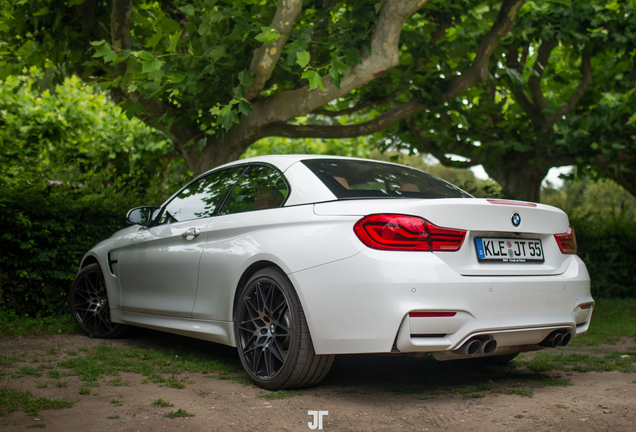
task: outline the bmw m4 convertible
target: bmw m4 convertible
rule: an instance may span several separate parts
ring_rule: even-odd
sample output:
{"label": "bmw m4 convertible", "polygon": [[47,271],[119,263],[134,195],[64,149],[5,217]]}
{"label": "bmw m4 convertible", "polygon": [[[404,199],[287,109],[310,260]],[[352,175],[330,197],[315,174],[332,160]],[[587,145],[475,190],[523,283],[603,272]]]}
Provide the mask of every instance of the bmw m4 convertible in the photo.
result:
{"label": "bmw m4 convertible", "polygon": [[449,183],[407,166],[352,158],[300,155],[272,155],[236,161],[216,168],[191,181],[159,207],[136,207],[126,215],[130,226],[95,246],[84,257],[70,291],[72,315],[82,331],[96,338],[118,338],[129,325],[162,330],[237,347],[239,357],[252,382],[268,390],[314,386],[327,374],[336,354],[365,353],[431,353],[437,360],[472,359],[496,363],[508,362],[520,352],[562,346],[587,331],[594,306],[586,267],[576,254],[576,238],[565,213],[555,207],[527,202],[475,198]]}

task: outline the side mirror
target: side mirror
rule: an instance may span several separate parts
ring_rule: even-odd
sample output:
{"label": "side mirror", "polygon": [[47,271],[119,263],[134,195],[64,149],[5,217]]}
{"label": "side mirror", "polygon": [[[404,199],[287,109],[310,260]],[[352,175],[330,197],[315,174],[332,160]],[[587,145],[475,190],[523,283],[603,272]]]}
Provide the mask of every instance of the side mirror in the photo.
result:
{"label": "side mirror", "polygon": [[147,226],[150,224],[154,210],[158,209],[158,207],[141,206],[131,209],[127,214],[126,219],[129,224],[139,225],[143,226]]}

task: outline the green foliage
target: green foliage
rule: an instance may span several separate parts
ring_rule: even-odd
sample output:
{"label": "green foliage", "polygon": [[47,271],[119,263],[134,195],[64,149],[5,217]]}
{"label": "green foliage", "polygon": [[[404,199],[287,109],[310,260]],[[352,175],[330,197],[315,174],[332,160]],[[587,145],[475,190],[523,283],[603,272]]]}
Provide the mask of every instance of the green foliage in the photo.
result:
{"label": "green foliage", "polygon": [[0,179],[0,251],[0,297],[2,309],[15,311],[16,315],[58,314],[65,311],[69,287],[78,269],[80,259],[94,245],[125,226],[125,215],[127,210],[137,204],[136,200],[109,188],[92,189],[88,184],[81,188],[67,185],[49,185],[44,182],[14,182],[10,184]]}
{"label": "green foliage", "polygon": [[271,137],[262,139],[253,144],[249,148],[240,158],[252,157],[271,154],[312,154],[331,155],[368,158],[372,147],[368,140],[363,138],[341,139],[292,139]]}
{"label": "green foliage", "polygon": [[621,219],[627,221],[636,221],[636,199],[621,187],[611,180],[605,179],[594,180],[590,178],[576,179],[565,180],[561,188],[557,189],[549,187],[543,189],[541,202],[560,208],[566,212],[570,218],[581,223],[586,222],[590,224],[604,224],[616,219]]}
{"label": "green foliage", "polygon": [[636,291],[636,243],[636,221],[629,221],[622,219],[616,219],[605,223],[573,219],[569,222],[575,229],[578,247],[578,254],[586,264],[591,280],[593,296],[614,298],[636,297]]}
{"label": "green foliage", "polygon": [[0,85],[0,175],[7,183],[28,179],[32,181],[62,181],[76,183],[96,181],[133,192],[140,198],[167,196],[173,183],[178,183],[188,172],[181,158],[176,158],[170,142],[164,135],[136,120],[128,120],[100,89],[83,84],[77,77],[68,78],[50,90],[39,92],[33,90],[43,75],[33,68],[30,76],[7,77]]}

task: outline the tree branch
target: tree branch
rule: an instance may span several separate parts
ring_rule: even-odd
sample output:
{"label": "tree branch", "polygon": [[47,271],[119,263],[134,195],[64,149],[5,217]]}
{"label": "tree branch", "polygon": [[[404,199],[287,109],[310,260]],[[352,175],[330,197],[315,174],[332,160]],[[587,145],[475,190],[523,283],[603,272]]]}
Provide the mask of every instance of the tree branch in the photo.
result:
{"label": "tree branch", "polygon": [[549,120],[552,124],[558,121],[575,106],[587,91],[592,83],[593,78],[592,73],[591,56],[588,54],[583,54],[581,62],[582,81],[575,92],[564,106],[559,109],[555,115],[550,117]]}
{"label": "tree branch", "polygon": [[[132,11],[132,0],[113,0],[113,7],[111,15],[111,37],[112,45],[118,53],[118,51],[130,49],[131,45],[130,40],[130,23]],[[118,76],[122,76],[125,74],[127,66],[127,61],[125,61],[115,65],[115,70]]]}
{"label": "tree branch", "polygon": [[501,40],[511,29],[521,7],[525,0],[504,0],[497,17],[491,29],[484,37],[478,49],[476,57],[469,69],[460,76],[451,82],[448,89],[441,99],[442,104],[454,98],[464,91],[481,82],[487,81],[488,73],[488,64],[491,56]]}
{"label": "tree branch", "polygon": [[391,109],[371,120],[359,124],[335,126],[303,125],[293,125],[282,123],[273,123],[262,129],[261,137],[272,136],[278,136],[292,138],[346,138],[372,134],[382,130],[396,122],[409,117],[425,108],[417,99],[413,98],[408,102]]}
{"label": "tree branch", "polygon": [[[332,82],[329,76],[323,77],[324,92],[321,88],[310,89],[308,85],[295,90],[276,94],[260,100],[255,101],[252,105],[254,112],[249,117],[248,125],[240,129],[258,128],[263,127],[270,123],[285,122],[293,118],[305,115],[324,105],[328,102],[366,84],[396,66],[399,61],[399,39],[402,27],[405,21],[428,0],[386,0],[382,8],[371,42],[371,55],[365,55],[361,64],[351,66],[345,72],[338,89]],[[228,131],[228,135],[241,132],[235,126]]]}
{"label": "tree branch", "polygon": [[[407,124],[412,134],[418,141],[421,152],[429,153],[436,157],[443,166],[466,168],[482,164],[485,162],[486,158],[481,155],[475,155],[473,149],[467,148],[468,146],[463,143],[451,143],[445,144],[443,149],[439,147],[434,143],[429,140],[417,125],[412,116],[407,120]],[[457,154],[469,158],[471,161],[453,161],[445,155],[448,153]]]}
{"label": "tree branch", "polygon": [[254,51],[252,60],[249,69],[255,76],[251,85],[246,88],[246,99],[251,101],[257,97],[267,81],[270,77],[283,51],[283,49],[292,31],[296,18],[302,9],[302,0],[279,0],[277,8],[271,26],[275,28],[280,35],[277,40],[268,45],[264,44]]}
{"label": "tree branch", "polygon": [[405,89],[401,88],[396,90],[384,98],[380,100],[368,100],[357,105],[353,107],[337,111],[333,111],[325,109],[317,109],[311,112],[315,114],[323,115],[331,117],[337,117],[354,113],[362,110],[370,106],[376,105],[380,105],[391,101]]}
{"label": "tree branch", "polygon": [[530,76],[528,83],[529,90],[536,109],[542,112],[547,108],[547,103],[542,92],[541,85],[541,79],[542,77],[552,51],[557,45],[558,43],[556,39],[552,39],[547,41],[543,41],[539,48],[537,57],[533,69],[535,73]]}

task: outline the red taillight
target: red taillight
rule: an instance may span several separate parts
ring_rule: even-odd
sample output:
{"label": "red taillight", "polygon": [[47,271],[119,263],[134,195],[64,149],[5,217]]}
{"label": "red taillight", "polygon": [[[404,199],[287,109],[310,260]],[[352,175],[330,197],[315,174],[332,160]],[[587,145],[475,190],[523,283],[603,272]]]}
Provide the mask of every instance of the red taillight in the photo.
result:
{"label": "red taillight", "polygon": [[410,312],[408,317],[416,317],[414,318],[421,317],[454,317],[456,314],[456,312]]}
{"label": "red taillight", "polygon": [[385,250],[437,251],[459,251],[465,237],[466,231],[438,227],[421,218],[413,216],[390,214],[378,214],[364,217],[355,224],[354,231],[360,240],[367,246],[374,249]]}
{"label": "red taillight", "polygon": [[567,232],[563,234],[555,234],[554,236],[562,253],[565,254],[577,254],[577,246],[575,234],[574,229],[570,226]]}

